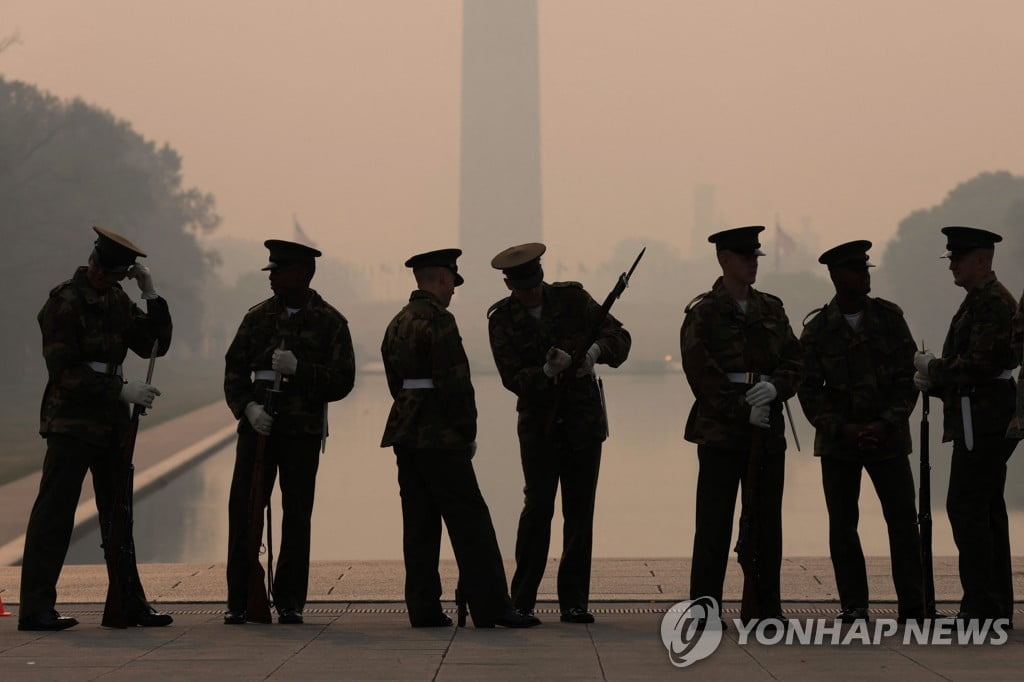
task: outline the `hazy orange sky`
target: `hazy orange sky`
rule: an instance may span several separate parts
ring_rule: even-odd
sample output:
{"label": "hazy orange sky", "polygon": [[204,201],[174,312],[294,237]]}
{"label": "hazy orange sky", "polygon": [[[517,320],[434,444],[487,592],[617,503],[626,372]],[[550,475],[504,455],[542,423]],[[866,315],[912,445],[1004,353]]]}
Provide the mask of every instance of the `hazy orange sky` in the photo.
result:
{"label": "hazy orange sky", "polygon": [[[796,232],[805,215],[826,245],[858,236],[885,242],[909,211],[937,204],[954,185],[982,171],[1003,169],[1024,175],[1023,2],[1016,0],[747,0],[539,0],[540,84],[545,239],[552,253],[570,254],[565,260],[604,260],[619,236],[659,238],[689,253],[695,183],[716,185],[718,213],[725,224],[773,224],[775,215]],[[61,97],[79,96],[128,120],[146,138],[171,145],[183,155],[185,182],[215,195],[223,222],[219,234],[288,237],[293,212],[320,246],[341,259],[374,263],[399,261],[413,251],[457,242],[462,0],[279,1],[255,0],[0,0],[0,38],[17,32],[21,42],[0,55],[0,75],[33,83]]]}

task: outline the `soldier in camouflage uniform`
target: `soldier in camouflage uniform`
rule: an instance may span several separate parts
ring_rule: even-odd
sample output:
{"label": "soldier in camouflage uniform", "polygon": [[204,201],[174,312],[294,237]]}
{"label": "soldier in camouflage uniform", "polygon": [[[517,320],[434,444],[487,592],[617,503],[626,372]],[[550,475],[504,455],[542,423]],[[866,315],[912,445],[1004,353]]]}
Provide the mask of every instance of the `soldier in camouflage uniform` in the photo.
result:
{"label": "soldier in camouflage uniform", "polygon": [[870,475],[887,523],[894,584],[898,598],[898,619],[919,619],[925,617],[920,537],[917,523],[914,480],[908,456],[912,449],[909,420],[918,395],[913,381],[915,344],[900,307],[886,300],[870,297],[869,240],[844,243],[823,253],[818,262],[827,265],[837,294],[826,306],[809,314],[800,340],[803,352],[804,374],[798,395],[807,418],[816,428],[814,454],[821,458],[822,480],[829,517],[829,544],[841,605],[839,620],[846,623],[869,619],[869,596],[865,562],[858,533],[860,483],[863,469]]}
{"label": "soldier in camouflage uniform", "polygon": [[[77,624],[74,618],[62,617],[54,610],[57,583],[72,534],[75,512],[86,472],[91,470],[101,528],[105,534],[114,498],[122,441],[130,421],[128,403],[151,406],[159,390],[141,381],[124,382],[121,367],[129,349],[145,359],[152,353],[154,342],[159,341],[158,355],[165,355],[171,342],[172,324],[166,301],[156,294],[148,268],[134,261],[145,254],[127,238],[103,228],[93,227],[98,236],[87,266],[77,268],[72,278],[55,287],[38,315],[48,376],[41,409],[40,433],[48,441],[39,491],[29,519],[22,566],[19,630],[60,630]],[[126,605],[127,622],[132,625],[161,626],[171,623],[171,616],[152,610],[140,582],[132,551],[128,578],[135,589]],[[119,284],[126,276],[136,279],[146,301],[147,313],[136,306]]]}
{"label": "soldier in camouflage uniform", "polygon": [[[279,623],[302,624],[309,578],[311,518],[319,459],[327,433],[327,403],[343,399],[353,389],[355,370],[353,347],[346,318],[309,286],[320,251],[301,244],[277,239],[264,242],[270,252],[269,279],[274,296],[248,310],[225,356],[224,390],[227,404],[239,422],[237,448],[229,501],[229,542],[227,567],[228,609],[224,617],[225,624],[246,623],[249,567],[249,504],[253,467],[259,435],[267,436],[265,480],[267,500],[280,471],[282,516],[280,549],[272,590]],[[265,412],[266,390],[273,388],[276,372],[282,374],[281,394],[275,401],[275,415]]]}
{"label": "soldier in camouflage uniform", "polygon": [[380,349],[393,402],[380,447],[392,447],[396,455],[403,516],[403,550],[406,574],[405,598],[412,627],[444,627],[453,624],[440,605],[442,590],[438,569],[442,518],[446,526],[460,571],[460,591],[467,602],[476,627],[531,627],[540,621],[515,612],[508,597],[506,576],[489,511],[479,489],[471,461],[476,449],[476,406],[469,365],[454,316],[447,309],[456,287],[464,283],[456,264],[460,249],[443,249],[413,256],[404,265],[413,269],[418,289],[412,292],[409,302],[389,323]]}
{"label": "soldier in camouflage uniform", "polygon": [[967,620],[1012,618],[1013,597],[1008,519],[1004,495],[1008,459],[1017,445],[1016,438],[1007,438],[1007,427],[1014,415],[1016,386],[1010,371],[1018,365],[1019,348],[1015,351],[1010,339],[1016,301],[991,270],[995,244],[1002,237],[986,230],[967,227],[945,227],[941,230],[947,237],[947,254],[955,284],[968,292],[952,320],[939,358],[928,352],[915,353],[915,382],[919,388],[942,398],[944,409],[943,442],[953,441],[953,449],[946,505],[954,539],[959,551],[959,566],[963,595],[958,618]]}
{"label": "soldier in camouflage uniform", "polygon": [[783,401],[795,394],[801,375],[800,345],[792,330],[780,299],[754,289],[758,257],[763,255],[758,238],[762,225],[728,230],[711,235],[723,273],[710,290],[687,305],[681,331],[682,365],[696,400],[685,425],[685,440],[698,444],[699,472],[697,485],[695,531],[689,597],[710,596],[721,602],[730,546],[737,489],[751,453],[753,429],[764,429],[758,517],[759,610],[764,618],[782,618],[780,596],[782,537],[781,513],[786,442],[784,432]]}
{"label": "soldier in camouflage uniform", "polygon": [[[508,248],[493,258],[491,266],[502,271],[511,295],[495,303],[488,311],[490,346],[504,386],[517,395],[518,432],[525,485],[525,498],[517,532],[516,570],[511,583],[513,604],[524,613],[533,610],[547,561],[556,493],[560,485],[564,521],[563,548],[558,570],[557,588],[562,622],[591,623],[595,620],[588,609],[591,568],[593,520],[602,444],[608,433],[602,390],[592,370],[597,361],[617,368],[627,357],[632,339],[619,321],[609,314],[578,368],[570,369],[571,354],[590,329],[601,307],[577,282],[544,283],[540,259],[545,250],[544,244],[532,243]],[[563,382],[568,382],[555,423],[549,432],[545,423]]]}
{"label": "soldier in camouflage uniform", "polygon": [[1016,410],[1007,430],[1006,437],[1012,439],[1024,439],[1024,295],[1023,293],[1012,321],[1012,344],[1015,357],[1022,361],[1021,370],[1017,380],[1017,387]]}

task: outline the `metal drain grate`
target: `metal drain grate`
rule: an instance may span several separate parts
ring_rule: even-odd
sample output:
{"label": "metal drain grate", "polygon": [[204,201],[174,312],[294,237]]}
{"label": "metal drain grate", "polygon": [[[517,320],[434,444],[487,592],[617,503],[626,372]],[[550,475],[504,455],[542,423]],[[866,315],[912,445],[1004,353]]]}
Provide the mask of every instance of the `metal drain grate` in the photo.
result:
{"label": "metal drain grate", "polygon": [[[332,606],[311,606],[304,609],[304,614],[310,616],[341,616],[347,614],[376,615],[398,615],[407,614],[407,609],[400,605],[387,605],[375,606],[363,604]],[[630,615],[663,614],[671,607],[671,603],[654,603],[654,604],[617,606],[594,604],[589,610],[596,615]],[[785,615],[792,617],[835,617],[839,607],[834,604],[784,606]],[[218,616],[223,614],[223,608],[195,605],[169,605],[159,605],[173,615]],[[88,606],[81,608],[66,606],[60,609],[65,615],[86,616],[102,616],[103,608]],[[871,607],[871,614],[876,617],[896,617],[897,609],[893,606]],[[535,609],[535,614],[539,616],[560,615],[560,609],[548,606]],[[939,614],[953,616],[958,609],[955,603],[943,604]],[[724,614],[739,616],[739,606],[729,603],[723,610]],[[1024,615],[1024,607],[1019,607],[1013,612],[1017,615]],[[447,613],[455,613],[455,606],[444,609]]]}

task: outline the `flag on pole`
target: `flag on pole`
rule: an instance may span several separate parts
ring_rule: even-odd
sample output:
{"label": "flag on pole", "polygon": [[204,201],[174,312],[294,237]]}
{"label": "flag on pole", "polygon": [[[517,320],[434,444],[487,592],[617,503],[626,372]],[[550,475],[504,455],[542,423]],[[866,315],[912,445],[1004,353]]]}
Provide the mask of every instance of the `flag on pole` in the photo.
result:
{"label": "flag on pole", "polygon": [[293,213],[293,223],[294,241],[316,249],[317,247],[314,241],[310,238],[302,228],[296,216]]}
{"label": "flag on pole", "polygon": [[797,243],[789,234],[784,231],[778,223],[776,223],[776,247],[779,252],[784,255],[789,255],[795,253],[797,249]]}

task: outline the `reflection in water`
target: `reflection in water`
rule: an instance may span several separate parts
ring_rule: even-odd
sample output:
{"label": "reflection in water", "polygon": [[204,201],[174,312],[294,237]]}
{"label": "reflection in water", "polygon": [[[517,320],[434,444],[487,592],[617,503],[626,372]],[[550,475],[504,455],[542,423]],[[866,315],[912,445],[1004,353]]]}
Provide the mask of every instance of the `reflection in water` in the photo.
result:
{"label": "reflection in water", "polygon": [[[694,499],[697,465],[695,447],[682,440],[683,424],[693,398],[681,375],[625,375],[608,372],[605,377],[611,436],[605,445],[597,502],[594,554],[598,557],[655,557],[690,556],[692,549]],[[400,505],[393,453],[378,446],[391,401],[382,375],[363,374],[349,398],[332,406],[327,454],[321,456],[313,523],[312,558],[316,560],[401,559],[402,540]],[[227,543],[227,501],[234,456],[232,445],[140,502],[136,511],[136,545],[141,562],[224,562]],[[502,387],[496,374],[475,377],[479,412],[479,450],[474,461],[482,489],[491,511],[504,557],[512,557],[523,486],[515,427],[514,397]],[[784,507],[784,551],[786,556],[827,556],[827,520],[817,460],[810,451],[813,433],[794,400],[792,405],[804,450],[801,454],[789,442]],[[932,445],[935,555],[956,554],[943,506],[948,476],[949,447],[938,443],[941,418],[933,406]],[[884,523],[869,478],[862,485],[861,530],[865,555],[888,555]],[[67,563],[102,563],[97,531],[72,545]],[[1019,550],[1024,539],[1024,513],[1011,512],[1011,542]],[[555,557],[561,544],[560,523],[556,518],[551,538]],[[280,507],[274,509],[275,526],[280,522]],[[446,542],[442,555],[453,556]],[[911,457],[916,475],[917,455]]]}

